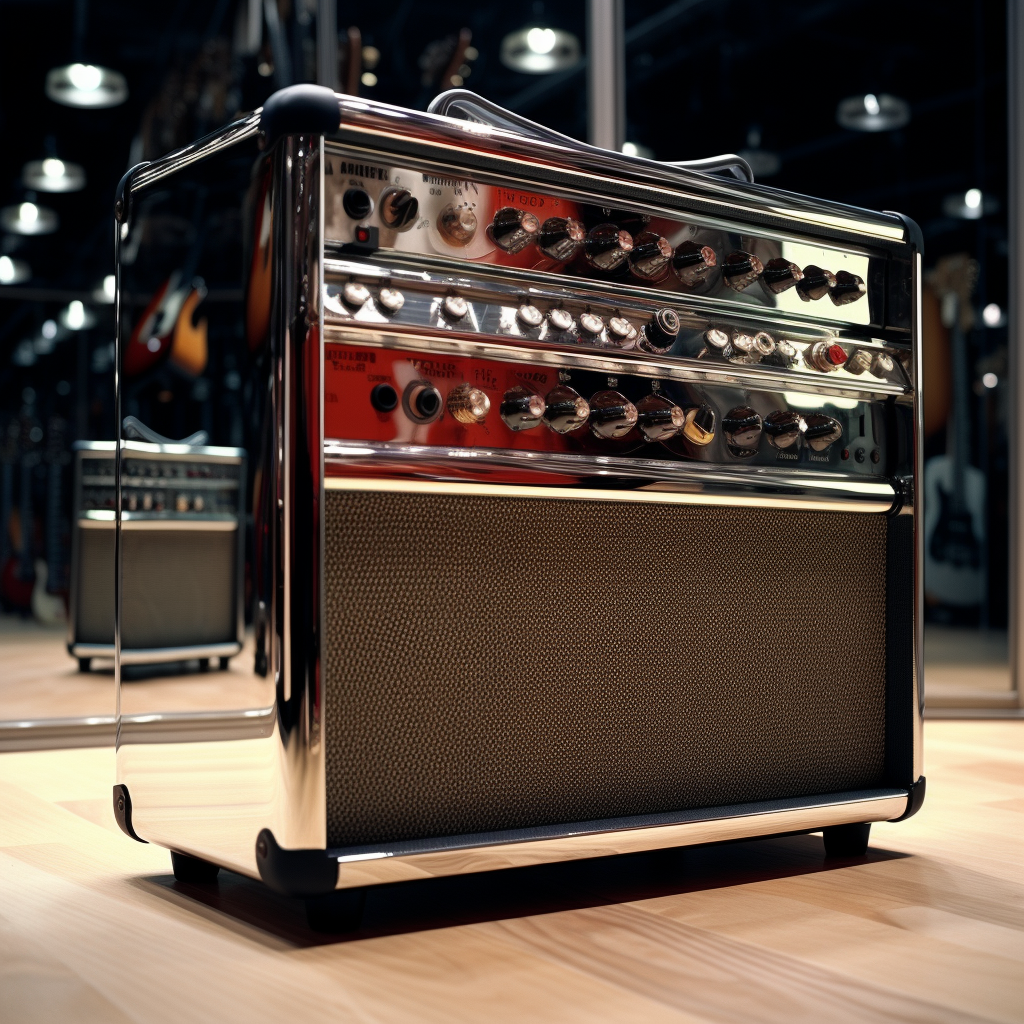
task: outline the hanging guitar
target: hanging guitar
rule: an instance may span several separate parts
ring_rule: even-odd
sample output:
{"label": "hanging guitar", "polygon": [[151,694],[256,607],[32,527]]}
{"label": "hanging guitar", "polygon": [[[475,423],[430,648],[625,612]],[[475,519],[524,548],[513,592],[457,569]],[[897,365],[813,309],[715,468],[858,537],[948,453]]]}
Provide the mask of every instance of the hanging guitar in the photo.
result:
{"label": "hanging guitar", "polygon": [[947,427],[947,453],[930,459],[924,470],[925,590],[930,603],[963,609],[978,607],[983,603],[986,591],[985,538],[985,474],[969,463],[970,441],[970,415],[969,398],[970,374],[966,335],[973,325],[971,298],[978,271],[977,263],[964,254],[941,259],[933,275],[932,284],[942,297],[942,322],[949,330],[953,377],[953,405]]}

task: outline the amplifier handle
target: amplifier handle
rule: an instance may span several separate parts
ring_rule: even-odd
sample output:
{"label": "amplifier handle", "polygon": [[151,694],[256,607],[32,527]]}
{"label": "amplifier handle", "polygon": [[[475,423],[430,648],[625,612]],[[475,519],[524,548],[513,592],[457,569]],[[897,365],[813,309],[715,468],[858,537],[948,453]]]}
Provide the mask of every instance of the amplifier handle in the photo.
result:
{"label": "amplifier handle", "polygon": [[[587,151],[601,155],[613,152],[586,144],[527,119],[488,100],[469,90],[457,88],[445,91],[436,96],[427,108],[429,113],[466,120],[532,137],[544,142],[580,151]],[[748,163],[742,157],[732,154],[690,161],[660,162],[614,152],[615,158],[630,161],[641,161],[645,164],[731,177],[751,183],[755,180]]]}
{"label": "amplifier handle", "polygon": [[208,433],[204,430],[200,430],[179,441],[174,440],[161,435],[134,416],[129,415],[124,418],[122,426],[123,434],[127,439],[162,445],[183,445],[193,447],[205,446],[208,442]]}

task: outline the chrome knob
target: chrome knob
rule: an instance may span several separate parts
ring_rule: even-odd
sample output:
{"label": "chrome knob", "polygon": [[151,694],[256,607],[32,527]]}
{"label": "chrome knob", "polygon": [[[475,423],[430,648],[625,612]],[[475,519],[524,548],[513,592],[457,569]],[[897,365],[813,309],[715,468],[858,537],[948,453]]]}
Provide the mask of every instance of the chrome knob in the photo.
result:
{"label": "chrome knob", "polygon": [[419,423],[428,423],[434,421],[440,414],[443,407],[443,399],[440,391],[428,381],[420,380],[411,383],[405,390],[403,394],[403,408],[409,418]]}
{"label": "chrome knob", "polygon": [[717,258],[713,249],[709,246],[701,246],[693,241],[687,241],[680,244],[676,249],[671,262],[673,271],[682,284],[688,287],[695,287],[703,282],[707,277],[711,269],[717,265]]}
{"label": "chrome knob", "polygon": [[363,284],[356,282],[347,282],[342,289],[341,296],[344,304],[354,310],[360,309],[368,300],[370,296],[369,289]]}
{"label": "chrome knob", "polygon": [[565,262],[573,258],[578,252],[586,237],[586,229],[582,223],[572,218],[548,218],[542,223],[537,240],[538,247],[545,255],[559,262]]}
{"label": "chrome knob", "polygon": [[830,372],[840,368],[846,363],[847,353],[841,344],[831,342],[816,342],[809,350],[806,357],[812,367],[825,372]]}
{"label": "chrome knob", "polygon": [[601,334],[604,328],[604,320],[599,316],[593,313],[585,312],[579,318],[579,324],[581,329],[587,334],[596,336]]}
{"label": "chrome knob", "polygon": [[565,332],[571,330],[573,326],[573,320],[572,316],[567,310],[560,308],[553,308],[548,313],[548,319],[553,328],[560,332]]}
{"label": "chrome knob", "polygon": [[710,406],[705,404],[686,410],[683,436],[692,443],[699,446],[705,446],[713,440],[716,428],[716,414]]}
{"label": "chrome knob", "polygon": [[466,299],[461,296],[452,294],[445,297],[442,302],[441,311],[445,318],[452,322],[456,322],[462,319],[467,315],[469,307]]}
{"label": "chrome knob", "polygon": [[734,456],[741,458],[749,458],[756,454],[762,431],[763,424],[760,415],[748,407],[736,407],[728,412],[724,418],[722,426],[727,447]]}
{"label": "chrome knob", "polygon": [[619,316],[612,316],[607,323],[607,330],[609,338],[625,348],[631,348],[637,337],[638,332],[626,318]]}
{"label": "chrome knob", "polygon": [[513,254],[520,252],[535,239],[540,229],[540,223],[534,214],[512,207],[505,207],[495,213],[490,229],[491,239],[502,249]]}
{"label": "chrome knob", "polygon": [[530,429],[539,425],[544,417],[546,406],[544,398],[522,386],[518,385],[506,391],[499,409],[501,419],[513,432]]}
{"label": "chrome knob", "polygon": [[731,341],[731,352],[727,351],[726,355],[734,362],[745,363],[760,363],[763,358],[772,354],[775,349],[775,342],[771,335],[762,331],[752,335],[737,331],[733,335]]}
{"label": "chrome knob", "polygon": [[770,260],[765,264],[761,280],[772,293],[777,294],[784,292],[797,284],[804,276],[803,271],[794,263],[784,258],[775,258]]}
{"label": "chrome knob", "polygon": [[895,365],[893,358],[888,353],[880,352],[874,358],[872,362],[871,371],[875,376],[885,378],[893,372]]}
{"label": "chrome knob", "polygon": [[669,263],[673,255],[673,249],[667,239],[654,232],[645,231],[637,235],[633,243],[633,247],[628,256],[630,268],[633,274],[646,280],[657,281],[667,274]]}
{"label": "chrome knob", "polygon": [[590,400],[590,427],[595,436],[605,439],[617,439],[629,433],[637,423],[638,413],[636,406],[621,394],[611,390],[604,390],[593,395]]}
{"label": "chrome knob", "polygon": [[405,297],[399,290],[392,288],[385,287],[380,289],[377,299],[378,306],[387,314],[394,314],[401,310],[405,302]]}
{"label": "chrome knob", "polygon": [[523,304],[517,308],[516,317],[520,324],[527,328],[535,328],[540,326],[543,321],[543,315],[537,307],[531,304]]}
{"label": "chrome knob", "polygon": [[873,359],[872,353],[869,350],[859,349],[852,354],[845,362],[845,369],[849,372],[858,376],[871,370]]}
{"label": "chrome knob", "polygon": [[643,327],[639,344],[641,348],[653,352],[667,352],[676,341],[680,328],[679,318],[675,311],[669,308],[662,308],[656,312],[653,318]]}
{"label": "chrome knob", "polygon": [[805,417],[805,426],[804,437],[809,447],[816,452],[823,452],[842,437],[842,425],[832,417],[822,414],[810,414]]}
{"label": "chrome knob", "polygon": [[608,271],[616,269],[627,259],[633,247],[633,240],[630,233],[611,223],[595,226],[587,236],[584,243],[584,254],[587,262],[599,270]]}
{"label": "chrome knob", "polygon": [[446,405],[448,413],[460,423],[467,424],[482,423],[490,409],[490,401],[485,392],[467,383],[462,383],[449,392]]}
{"label": "chrome knob", "polygon": [[705,331],[704,336],[705,348],[709,354],[723,358],[730,347],[730,336],[728,332],[720,328],[710,328]]}
{"label": "chrome knob", "polygon": [[722,273],[725,284],[737,291],[742,291],[759,278],[763,271],[763,266],[760,260],[752,254],[741,251],[733,251],[726,256],[723,265]]}
{"label": "chrome knob", "polygon": [[667,440],[679,432],[685,424],[685,411],[662,395],[650,394],[637,403],[637,424],[645,439],[650,442]]}
{"label": "chrome knob", "polygon": [[548,427],[559,434],[565,434],[577,429],[587,422],[590,412],[589,403],[573,389],[564,385],[560,385],[551,390],[546,397],[546,406],[543,416]]}
{"label": "chrome knob", "polygon": [[763,421],[763,429],[770,443],[777,449],[783,450],[793,447],[799,440],[804,428],[804,421],[799,413],[789,410],[779,410],[769,414]]}
{"label": "chrome knob", "polygon": [[469,244],[475,236],[478,225],[477,217],[474,211],[466,207],[456,206],[449,204],[439,214],[436,222],[439,233],[446,242],[457,247],[463,247]]}
{"label": "chrome knob", "polygon": [[775,343],[775,348],[772,354],[763,358],[762,362],[768,365],[785,368],[789,368],[797,361],[798,355],[797,349],[788,341],[784,339],[778,339]]}
{"label": "chrome knob", "polygon": [[379,215],[382,222],[386,227],[399,231],[404,231],[412,227],[418,217],[418,201],[407,189],[396,187],[390,187],[381,194],[379,201]]}
{"label": "chrome knob", "polygon": [[866,292],[865,284],[862,278],[847,271],[840,271],[835,274],[835,284],[830,288],[829,293],[831,300],[837,307],[860,299]]}
{"label": "chrome knob", "polygon": [[814,265],[810,265],[804,268],[803,277],[796,285],[798,293],[803,301],[820,300],[836,286],[836,277],[830,272]]}

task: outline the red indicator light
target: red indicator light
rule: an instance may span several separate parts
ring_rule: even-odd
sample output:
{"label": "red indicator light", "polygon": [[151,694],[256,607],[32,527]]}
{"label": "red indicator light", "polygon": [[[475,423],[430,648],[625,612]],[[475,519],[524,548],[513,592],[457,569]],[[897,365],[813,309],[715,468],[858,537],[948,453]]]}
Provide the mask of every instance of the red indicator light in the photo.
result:
{"label": "red indicator light", "polygon": [[360,243],[366,243],[370,241],[370,228],[363,226],[358,226],[355,230],[355,240]]}
{"label": "red indicator light", "polygon": [[850,459],[850,451],[847,447],[841,450],[841,457],[844,461]]}
{"label": "red indicator light", "polygon": [[841,345],[833,344],[828,347],[826,357],[831,364],[835,366],[842,366],[845,362],[847,358],[847,354],[845,350]]}

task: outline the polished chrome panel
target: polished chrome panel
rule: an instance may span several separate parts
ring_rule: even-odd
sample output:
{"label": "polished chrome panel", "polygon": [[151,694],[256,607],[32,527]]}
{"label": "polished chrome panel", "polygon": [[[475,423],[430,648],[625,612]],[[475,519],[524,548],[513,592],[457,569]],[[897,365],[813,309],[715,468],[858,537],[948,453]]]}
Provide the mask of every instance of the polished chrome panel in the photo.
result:
{"label": "polished chrome panel", "polygon": [[[172,518],[167,515],[159,517],[141,514],[123,513],[121,530],[233,532],[237,530],[239,525],[237,518],[191,515],[186,520],[185,513],[178,514],[181,518]],[[117,526],[112,512],[109,518],[101,517],[94,512],[79,517],[78,522],[79,527],[85,529],[113,529]]]}
{"label": "polished chrome panel", "polygon": [[923,720],[926,696],[925,692],[924,653],[924,515],[923,507],[924,477],[923,434],[923,402],[921,392],[923,373],[922,328],[922,256],[919,252],[914,255],[913,265],[915,302],[913,318],[914,414],[915,440],[913,502],[913,510],[915,525],[915,578],[913,656],[914,665],[913,776],[915,780],[924,775],[923,738]]}
{"label": "polished chrome panel", "polygon": [[[521,837],[482,835],[369,848],[329,851],[338,858],[339,870],[337,888],[342,888],[478,872],[700,844],[731,841],[788,832],[813,831],[839,824],[883,821],[898,817],[907,808],[907,790],[888,789],[855,793],[680,812],[676,821],[667,824],[630,826],[627,819],[611,823],[591,822],[533,830],[549,834],[541,838]],[[614,830],[598,831],[601,826]]]}
{"label": "polished chrome panel", "polygon": [[115,715],[98,715],[86,717],[29,719],[0,721],[0,753],[29,750],[105,746],[111,745],[115,742],[117,720]]}
{"label": "polished chrome panel", "polygon": [[[414,478],[391,479],[330,475],[324,480],[327,490],[357,490],[435,491],[439,493],[497,494],[585,500],[636,501],[837,510],[890,513],[899,497],[889,482],[804,470],[744,466],[722,467],[693,463],[506,450],[464,450],[422,446],[329,440],[324,443],[328,472],[356,468],[384,473],[400,465],[416,474]],[[486,483],[486,474],[501,468],[551,473],[605,482],[617,479],[623,482],[623,488],[587,488]],[[466,473],[476,471],[484,479],[466,480]]]}
{"label": "polished chrome panel", "polygon": [[[121,665],[143,665],[174,662],[182,662],[199,658],[232,657],[240,653],[243,646],[241,642],[227,642],[217,644],[195,645],[167,648],[133,649],[122,649],[120,659]],[[115,654],[113,645],[77,643],[68,646],[73,657],[88,657],[113,658]]]}

